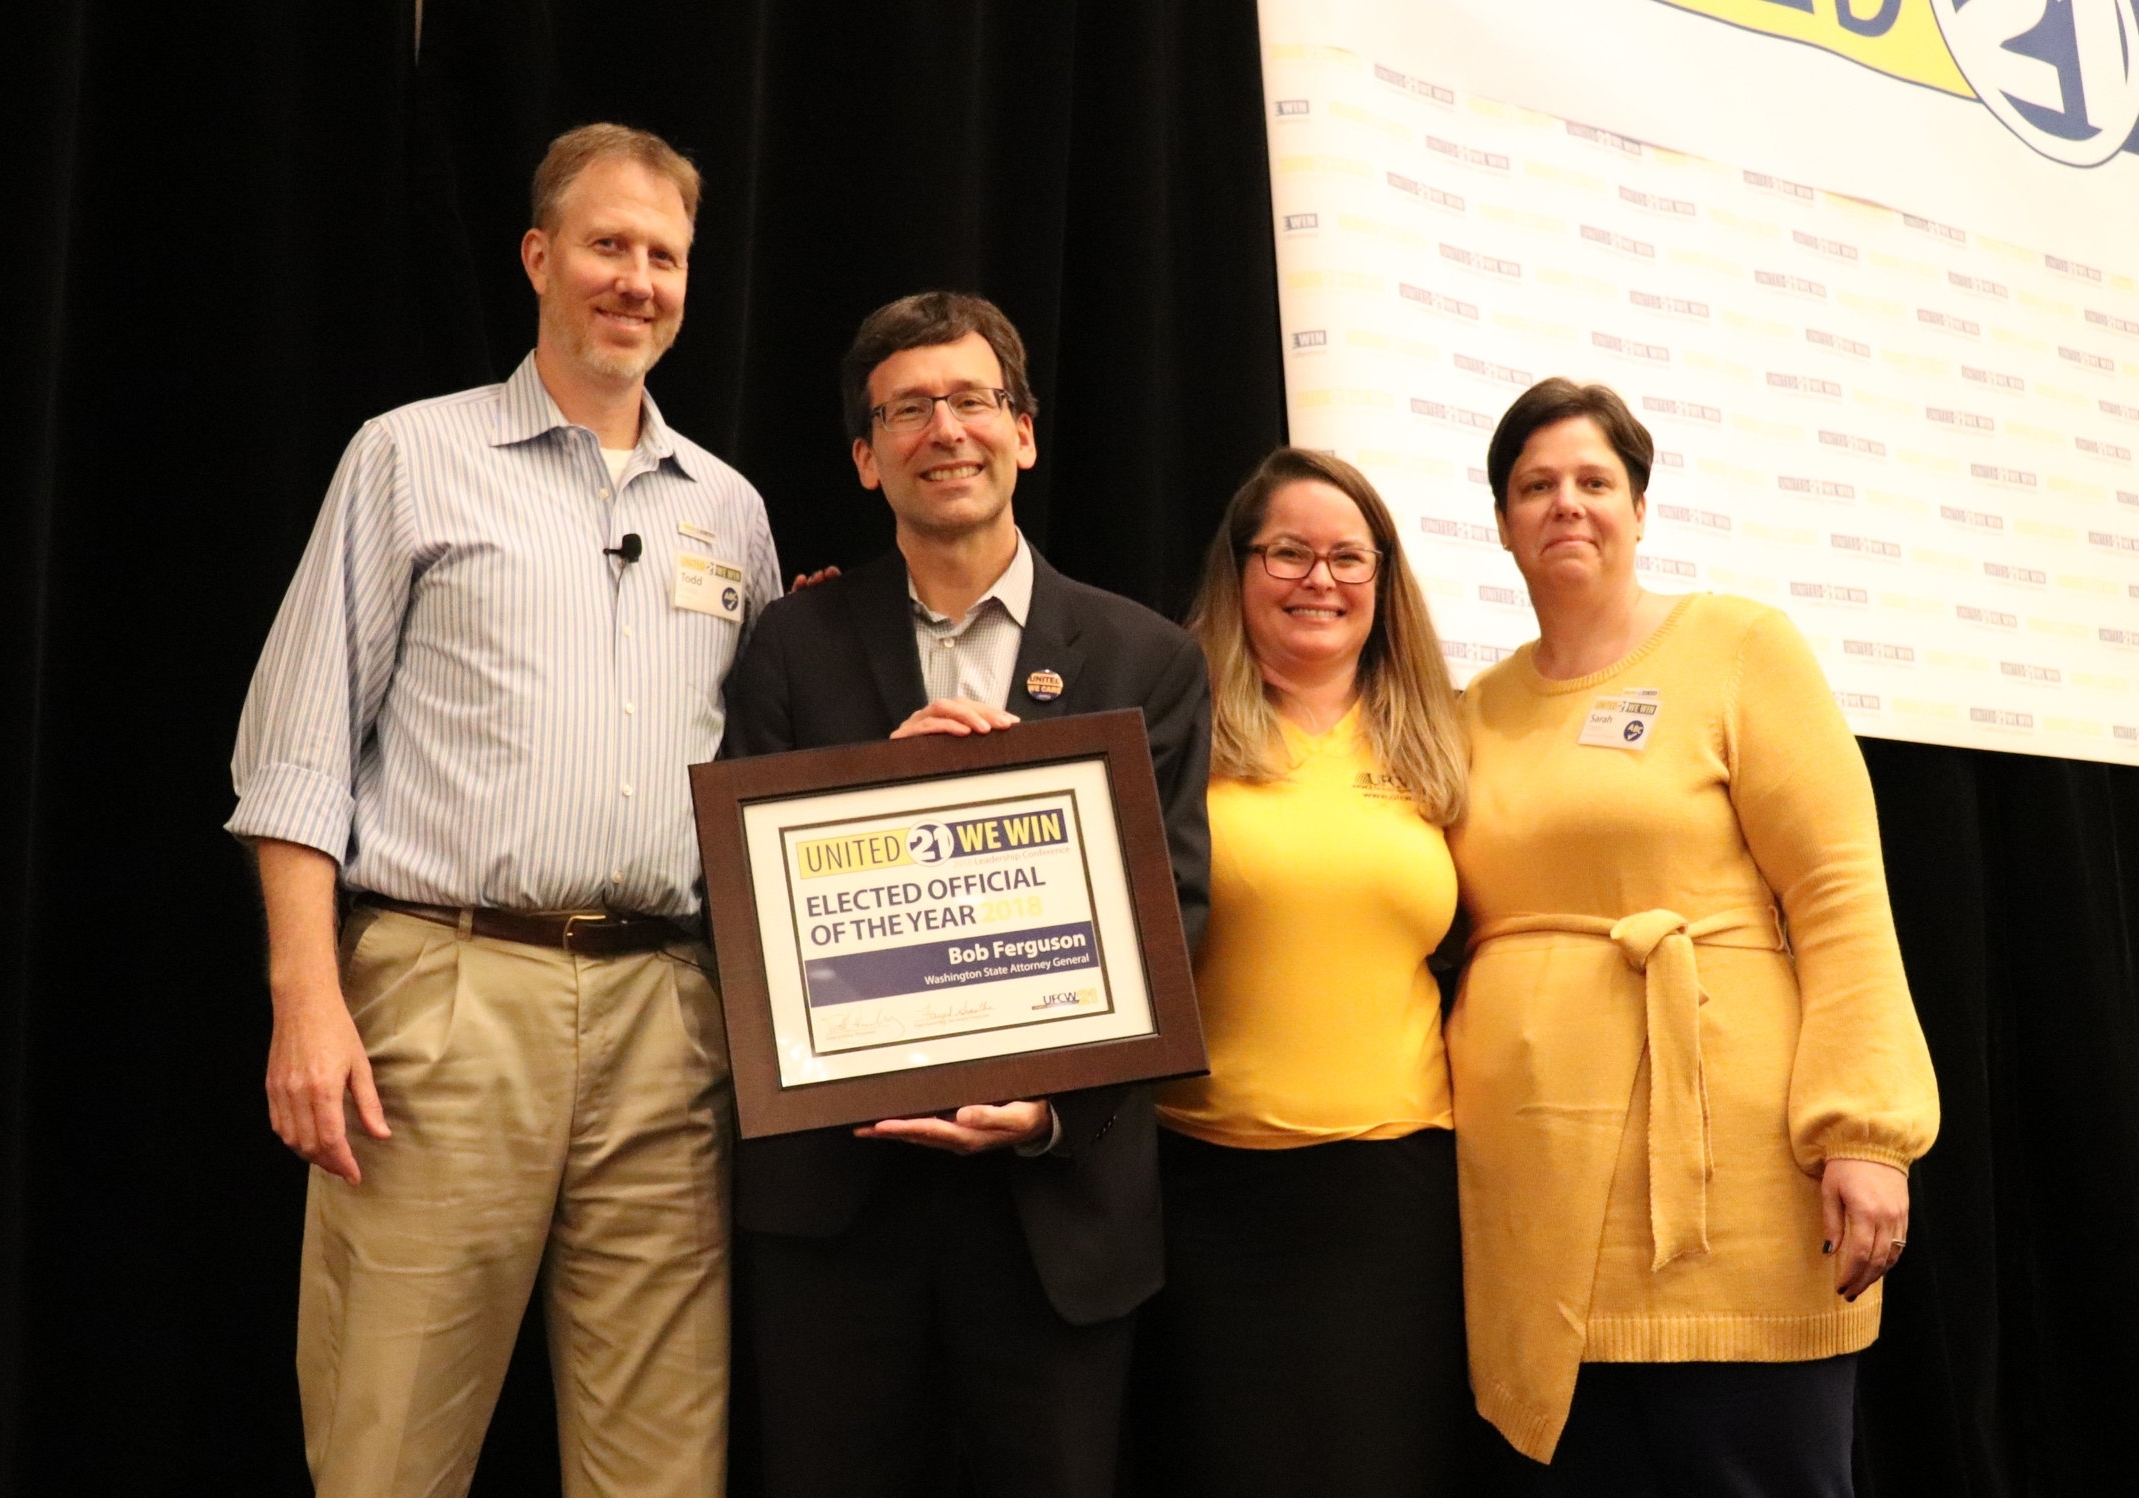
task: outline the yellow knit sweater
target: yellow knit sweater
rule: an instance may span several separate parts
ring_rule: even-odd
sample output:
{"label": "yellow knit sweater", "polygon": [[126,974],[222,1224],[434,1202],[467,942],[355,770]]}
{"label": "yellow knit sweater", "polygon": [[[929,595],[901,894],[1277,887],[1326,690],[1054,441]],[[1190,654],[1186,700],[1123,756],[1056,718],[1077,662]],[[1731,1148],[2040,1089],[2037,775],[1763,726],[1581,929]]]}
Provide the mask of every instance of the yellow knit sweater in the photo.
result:
{"label": "yellow knit sweater", "polygon": [[[1700,594],[1682,601],[1650,640],[1607,670],[1566,682],[1539,677],[1529,645],[1473,682],[1462,702],[1473,751],[1469,813],[1450,837],[1475,948],[1448,1031],[1459,1152],[1469,1350],[1478,1407],[1523,1453],[1546,1461],[1557,1444],[1581,1361],[1799,1361],[1859,1350],[1877,1335],[1879,1290],[1844,1304],[1823,1241],[1817,1173],[1829,1158],[1907,1165],[1928,1149],[1938,1127],[1935,1083],[1894,940],[1870,787],[1860,754],[1807,646],[1782,613],[1738,598]],[[1642,749],[1580,744],[1594,708],[1641,700],[1653,688]]]}
{"label": "yellow knit sweater", "polygon": [[1167,1084],[1159,1093],[1159,1114],[1165,1125],[1207,1142],[1236,1148],[1281,1149],[1345,1139],[1388,1139],[1451,1123],[1437,984],[1424,964],[1448,930],[1456,905],[1455,877],[1441,829],[1426,821],[1375,761],[1356,708],[1319,737],[1282,723],[1294,767],[1286,777],[1259,785],[1219,777],[1209,787],[1212,911],[1195,969],[1210,1075]]}

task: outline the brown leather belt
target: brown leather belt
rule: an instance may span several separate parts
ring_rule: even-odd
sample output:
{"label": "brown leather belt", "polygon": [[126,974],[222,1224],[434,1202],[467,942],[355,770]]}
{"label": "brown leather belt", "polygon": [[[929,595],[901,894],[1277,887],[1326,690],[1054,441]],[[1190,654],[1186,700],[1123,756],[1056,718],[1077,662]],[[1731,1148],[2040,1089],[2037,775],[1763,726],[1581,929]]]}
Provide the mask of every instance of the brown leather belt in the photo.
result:
{"label": "brown leather belt", "polygon": [[544,947],[560,948],[576,955],[600,957],[647,952],[676,943],[693,943],[700,939],[681,924],[665,917],[625,913],[540,913],[488,908],[440,906],[403,901],[367,892],[358,896],[358,903],[398,912],[465,931],[472,935]]}

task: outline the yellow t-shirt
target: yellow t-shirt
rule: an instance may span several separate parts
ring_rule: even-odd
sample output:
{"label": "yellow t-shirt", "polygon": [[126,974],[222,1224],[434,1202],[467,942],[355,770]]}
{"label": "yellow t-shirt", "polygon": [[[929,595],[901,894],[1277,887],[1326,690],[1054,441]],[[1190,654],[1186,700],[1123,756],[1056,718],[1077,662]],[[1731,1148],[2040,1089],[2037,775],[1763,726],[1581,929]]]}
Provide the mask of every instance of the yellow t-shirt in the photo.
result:
{"label": "yellow t-shirt", "polygon": [[1438,992],[1425,963],[1450,926],[1455,904],[1455,875],[1441,829],[1427,822],[1373,760],[1355,709],[1320,737],[1283,725],[1295,766],[1289,777],[1260,785],[1214,778],[1207,797],[1212,841],[1210,919],[1195,973],[1211,1075],[1168,1084],[1160,1092],[1159,1116],[1169,1127],[1210,1143],[1241,1148],[1285,1148],[1343,1139],[1387,1139],[1453,1123]]}

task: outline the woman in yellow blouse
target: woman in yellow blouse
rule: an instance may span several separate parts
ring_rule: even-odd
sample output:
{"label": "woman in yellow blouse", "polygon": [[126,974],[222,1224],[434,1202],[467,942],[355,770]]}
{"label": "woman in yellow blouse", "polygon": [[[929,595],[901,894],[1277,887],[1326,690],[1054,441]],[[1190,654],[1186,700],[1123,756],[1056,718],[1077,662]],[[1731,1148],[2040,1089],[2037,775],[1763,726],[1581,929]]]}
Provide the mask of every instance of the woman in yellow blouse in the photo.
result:
{"label": "woman in yellow blouse", "polygon": [[1195,970],[1211,1074],[1163,1088],[1159,1101],[1168,1283],[1140,1328],[1146,1445],[1159,1460],[1152,1491],[1173,1494],[1421,1496],[1441,1491],[1454,1433],[1466,1427],[1451,1119],[1437,985],[1425,965],[1453,918],[1456,885],[1441,829],[1461,811],[1464,761],[1451,687],[1427,611],[1386,507],[1358,469],[1323,454],[1281,448],[1236,493],[1209,551],[1191,626],[1208,656],[1213,688],[1211,917]]}
{"label": "woman in yellow blouse", "polygon": [[1474,680],[1462,702],[1472,752],[1469,809],[1450,838],[1472,927],[1472,956],[1449,1026],[1460,1170],[1470,1361],[1478,1408],[1530,1459],[1542,1494],[1848,1495],[1854,1355],[1877,1335],[1881,1277],[1904,1252],[1910,1164],[1930,1146],[1938,1124],[1935,1085],[1894,939],[1870,786],[1859,751],[1804,640],[1779,611],[1726,595],[1658,596],[1641,588],[1635,563],[1653,449],[1649,435],[1612,390],[1553,378],[1520,396],[1493,435],[1487,465],[1502,538],[1528,586],[1540,637]]}

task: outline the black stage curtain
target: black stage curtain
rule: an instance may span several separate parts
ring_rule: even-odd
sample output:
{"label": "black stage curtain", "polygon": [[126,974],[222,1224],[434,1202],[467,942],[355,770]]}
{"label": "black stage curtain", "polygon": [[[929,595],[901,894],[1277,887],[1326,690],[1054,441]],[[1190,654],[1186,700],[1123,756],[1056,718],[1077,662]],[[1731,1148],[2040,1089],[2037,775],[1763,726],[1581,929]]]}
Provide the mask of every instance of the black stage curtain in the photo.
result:
{"label": "black stage curtain", "polygon": [[[364,417],[402,401],[502,377],[532,342],[533,310],[515,261],[527,173],[553,132],[593,117],[644,123],[694,151],[707,176],[687,329],[652,383],[670,417],[759,483],[789,570],[865,559],[889,538],[881,502],[856,488],[839,424],[834,365],[857,318],[887,297],[934,284],[980,289],[1003,303],[1033,344],[1042,459],[1018,495],[1027,533],[1067,572],[1177,611],[1224,496],[1284,425],[1254,8],[1233,3],[736,3],[648,9],[536,0],[437,0],[396,4],[254,2],[210,7],[20,6],[0,51],[14,228],[0,315],[0,452],[16,543],[0,551],[9,636],[0,755],[0,1492],[262,1495],[306,1490],[290,1356],[303,1173],[265,1129],[260,1081],[268,1024],[249,871],[226,837],[228,747],[251,666],[341,447]],[[1863,1384],[1863,1491],[1888,1495],[2085,1495],[2114,1483],[2139,1331],[2139,1019],[2132,934],[2139,929],[2139,771],[1870,742],[1904,947],[1948,1102],[1944,1140],[1918,1173],[1915,1237]],[[524,1339],[476,1491],[555,1492],[539,1344]]]}

